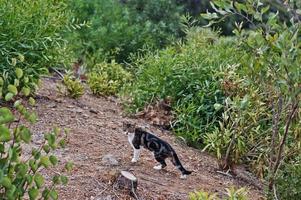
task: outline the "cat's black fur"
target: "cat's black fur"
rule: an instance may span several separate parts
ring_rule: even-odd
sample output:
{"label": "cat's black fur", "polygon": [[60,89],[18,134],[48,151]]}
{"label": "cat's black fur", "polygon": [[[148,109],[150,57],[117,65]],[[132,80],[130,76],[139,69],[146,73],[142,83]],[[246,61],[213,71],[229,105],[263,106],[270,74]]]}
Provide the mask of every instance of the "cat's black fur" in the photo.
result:
{"label": "cat's black fur", "polygon": [[176,168],[180,170],[182,175],[181,178],[186,178],[186,174],[187,175],[191,174],[191,171],[186,170],[182,165],[174,149],[167,142],[152,134],[143,129],[132,124],[126,123],[125,123],[123,129],[124,127],[124,131],[128,133],[129,141],[134,149],[134,157],[132,161],[133,162],[138,162],[139,152],[138,153],[138,158],[135,151],[139,151],[141,146],[153,152],[156,160],[157,161],[161,164],[161,167],[157,165],[157,168],[160,167],[160,169],[166,167],[166,163],[165,160],[166,158],[170,158],[173,165],[177,167]]}

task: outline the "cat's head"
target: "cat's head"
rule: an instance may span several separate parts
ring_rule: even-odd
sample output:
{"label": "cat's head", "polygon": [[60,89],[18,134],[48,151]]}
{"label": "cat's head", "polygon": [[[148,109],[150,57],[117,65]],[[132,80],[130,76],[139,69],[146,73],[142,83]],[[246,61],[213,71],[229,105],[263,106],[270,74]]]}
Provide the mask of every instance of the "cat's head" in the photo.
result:
{"label": "cat's head", "polygon": [[134,133],[136,128],[136,124],[128,122],[123,122],[123,129],[124,133],[128,135],[128,134],[133,133]]}

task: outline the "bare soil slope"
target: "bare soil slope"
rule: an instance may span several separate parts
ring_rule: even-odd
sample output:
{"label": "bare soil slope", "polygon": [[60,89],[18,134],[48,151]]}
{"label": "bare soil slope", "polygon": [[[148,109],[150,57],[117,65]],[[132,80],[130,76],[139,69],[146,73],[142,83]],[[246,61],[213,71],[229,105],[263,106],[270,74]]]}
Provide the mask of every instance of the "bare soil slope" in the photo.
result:
{"label": "bare soil slope", "polygon": [[[262,195],[259,182],[242,169],[237,177],[229,177],[216,172],[217,163],[215,158],[199,151],[181,144],[169,131],[162,131],[154,127],[149,126],[143,120],[137,121],[140,125],[147,126],[155,134],[172,144],[184,166],[189,170],[193,170],[195,172],[185,180],[180,180],[178,172],[169,161],[166,170],[157,171],[152,168],[156,163],[151,153],[145,150],[142,151],[142,156],[138,163],[134,165],[130,162],[131,160],[132,150],[122,130],[122,122],[127,119],[122,115],[122,111],[117,99],[113,98],[98,98],[90,94],[86,90],[86,94],[77,100],[62,96],[57,93],[56,86],[57,80],[49,78],[43,80],[43,84],[38,92],[36,100],[37,104],[34,108],[39,117],[38,123],[33,127],[34,137],[38,140],[43,137],[43,132],[48,131],[55,125],[71,129],[67,148],[63,151],[58,151],[57,154],[62,161],[59,165],[63,166],[66,161],[73,161],[74,168],[70,176],[68,186],[59,186],[60,199],[72,200],[115,199],[132,199],[131,197],[119,191],[112,186],[116,172],[119,170],[127,170],[132,172],[138,179],[138,194],[141,199],[188,199],[188,193],[197,190],[216,192],[221,195],[225,194],[225,189],[232,186],[241,187],[243,186],[249,188],[250,199],[260,199]],[[108,166],[102,162],[102,157],[107,154],[112,154],[120,163],[116,166]]]}

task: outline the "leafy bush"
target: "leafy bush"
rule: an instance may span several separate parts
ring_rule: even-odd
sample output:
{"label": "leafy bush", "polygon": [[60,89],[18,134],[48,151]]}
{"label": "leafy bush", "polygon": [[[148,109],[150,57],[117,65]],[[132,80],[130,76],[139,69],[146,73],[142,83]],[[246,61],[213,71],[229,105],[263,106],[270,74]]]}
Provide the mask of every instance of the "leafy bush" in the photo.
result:
{"label": "leafy bush", "polygon": [[104,62],[96,65],[95,66],[92,71],[87,74],[88,78],[87,82],[93,94],[98,95],[113,95],[117,93],[118,91],[123,85],[124,84],[131,79],[131,77],[130,73],[123,69],[121,65],[116,63],[114,60],[110,63],[108,63]]}
{"label": "leafy bush", "polygon": [[[226,198],[222,198],[225,200],[246,200],[248,199],[247,194],[247,190],[244,188],[237,189],[233,188],[226,188]],[[198,191],[200,192],[194,192],[189,194],[189,200],[216,200],[221,199],[217,197],[217,194],[213,193],[215,194],[206,193],[208,192]]]}
{"label": "leafy bush", "polygon": [[300,158],[299,156],[299,160],[284,165],[284,166],[281,171],[280,170],[279,176],[277,179],[277,191],[279,195],[280,199],[286,199],[297,200],[301,198],[301,167]]}
{"label": "leafy bush", "polygon": [[65,86],[67,91],[67,95],[73,98],[77,98],[81,97],[84,93],[84,87],[79,79],[77,79],[74,77],[70,75],[65,75],[63,79],[63,83]]}
{"label": "leafy bush", "polygon": [[207,29],[193,28],[187,32],[187,40],[185,44],[179,44],[154,53],[150,52],[145,56],[137,60],[133,65],[138,69],[136,73],[136,80],[134,80],[132,85],[128,86],[124,93],[132,102],[130,108],[133,112],[141,109],[155,98],[163,99],[168,96],[173,99],[173,108],[176,113],[177,117],[176,121],[174,125],[176,132],[188,140],[189,143],[198,144],[204,134],[208,131],[212,130],[217,124],[217,119],[221,117],[221,112],[215,109],[214,105],[218,103],[222,104],[224,97],[219,84],[218,72],[220,69],[220,65],[234,62],[236,58],[231,55],[236,51],[231,47],[233,42],[231,39],[223,38],[219,38],[218,34]]}
{"label": "leafy bush", "polygon": [[[235,90],[230,91],[232,104],[225,105],[224,114],[232,117],[232,119],[221,123],[221,127],[225,127],[219,135],[223,135],[226,128],[230,134],[230,138],[224,144],[225,159],[228,163],[230,157],[234,158],[240,145],[244,150],[239,152],[239,158],[243,157],[251,163],[257,172],[268,180],[268,189],[271,195],[277,194],[273,189],[278,187],[276,180],[279,174],[286,174],[281,170],[287,170],[281,166],[286,163],[291,163],[301,153],[300,142],[301,133],[299,109],[300,111],[300,86],[301,80],[300,72],[301,50],[299,47],[301,43],[300,30],[301,24],[299,11],[301,5],[297,4],[293,1],[289,1],[281,8],[286,10],[291,17],[290,23],[283,23],[277,12],[270,11],[270,7],[269,3],[263,3],[259,1],[248,1],[244,4],[236,2],[233,4],[228,1],[214,1],[215,9],[216,13],[207,13],[205,16],[212,19],[211,23],[217,22],[219,18],[235,15],[242,16],[255,26],[253,30],[244,30],[242,22],[237,22],[237,27],[234,32],[237,38],[235,46],[244,54],[239,61],[239,69],[231,72],[237,74],[236,78],[234,76],[234,81],[230,81],[234,86],[237,81],[243,83],[235,86],[241,91],[247,92],[242,97],[240,92],[235,93]],[[213,141],[210,147],[215,147]],[[244,106],[236,106],[240,104]]]}
{"label": "leafy bush", "polygon": [[[44,134],[44,140],[39,147],[31,144],[32,136],[29,126],[35,123],[37,119],[36,114],[32,112],[23,105],[21,100],[16,100],[12,107],[6,107],[5,104],[1,103],[0,114],[0,168],[0,185],[1,189],[0,194],[0,199],[22,199],[29,196],[30,200],[39,198],[48,199],[58,199],[58,195],[54,186],[60,183],[67,184],[68,178],[63,175],[54,175],[53,178],[52,184],[47,184],[44,176],[41,172],[42,169],[57,165],[58,160],[54,154],[51,154],[52,151],[65,146],[65,140],[67,132],[66,129],[64,134],[57,128],[50,132]],[[18,93],[17,89],[13,86],[11,86],[8,93],[3,95],[7,98],[7,94],[14,93],[15,97]],[[33,98],[29,98],[28,104],[33,106],[35,102]],[[24,145],[31,148],[31,153],[23,150]],[[21,69],[17,71],[17,77],[21,78]],[[65,166],[70,169],[70,163]]]}
{"label": "leafy bush", "polygon": [[[66,9],[65,1],[59,1],[53,0],[47,1],[39,0],[35,1],[25,0],[8,1],[4,0],[0,0],[0,8],[1,18],[0,27],[1,31],[0,40],[0,51],[1,55],[0,60],[0,71],[3,81],[3,91],[6,95],[8,85],[13,85],[19,89],[26,88],[34,89],[38,82],[40,75],[47,73],[47,67],[52,66],[65,61],[69,54],[66,51],[66,41],[62,38],[60,34],[69,22],[69,13]],[[15,80],[18,78],[16,72],[16,67],[21,68],[23,80],[17,84]]]}
{"label": "leafy bush", "polygon": [[165,45],[170,35],[177,35],[180,26],[179,9],[174,2],[169,0],[151,1],[127,1],[124,4],[117,0],[91,0],[89,1],[81,0],[70,1],[70,6],[77,18],[82,22],[87,22],[89,26],[82,28],[70,36],[74,41],[74,48],[88,63],[88,67],[93,67],[95,63],[113,59],[119,62],[128,60],[130,54],[136,52],[144,46],[161,47]]}

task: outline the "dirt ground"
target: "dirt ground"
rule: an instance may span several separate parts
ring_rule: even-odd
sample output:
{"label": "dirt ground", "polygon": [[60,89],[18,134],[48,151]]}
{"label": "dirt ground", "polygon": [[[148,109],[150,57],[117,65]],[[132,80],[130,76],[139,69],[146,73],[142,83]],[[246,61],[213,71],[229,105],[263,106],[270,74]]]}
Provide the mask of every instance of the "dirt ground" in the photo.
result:
{"label": "dirt ground", "polygon": [[[180,199],[178,200],[188,199],[189,192],[201,190],[209,192],[215,192],[222,196],[225,194],[225,189],[232,186],[239,187],[247,187],[249,192],[250,199],[261,199],[263,192],[261,184],[245,170],[239,166],[237,177],[233,177],[227,176],[217,172],[217,162],[215,158],[207,154],[181,144],[170,132],[161,130],[155,127],[150,126],[144,120],[136,120],[137,123],[143,126],[147,126],[153,133],[167,141],[172,145],[178,154],[184,166],[189,170],[195,171],[185,180],[179,179],[179,173],[169,161],[167,168],[161,171],[156,171],[153,167],[156,163],[151,153],[146,150],[142,151],[141,158],[137,164],[131,164],[132,149],[127,141],[127,137],[122,131],[122,122],[129,119],[124,117],[120,106],[117,99],[113,97],[106,98],[92,96],[87,89],[83,96],[77,100],[72,99],[59,94],[56,88],[57,80],[52,78],[46,78],[38,92],[36,98],[36,105],[33,109],[37,112],[39,119],[32,129],[34,136],[36,142],[43,138],[43,133],[50,130],[55,125],[65,128],[70,128],[70,133],[66,149],[55,152],[61,160],[60,166],[63,166],[65,162],[70,161],[74,162],[74,168],[69,176],[69,183],[65,186],[59,186],[59,199],[73,200],[91,200],[134,199],[113,187],[115,173],[121,170],[126,170],[132,172],[138,179],[138,193],[139,199]],[[108,166],[102,162],[103,155],[112,154],[120,163],[116,166]]]}

